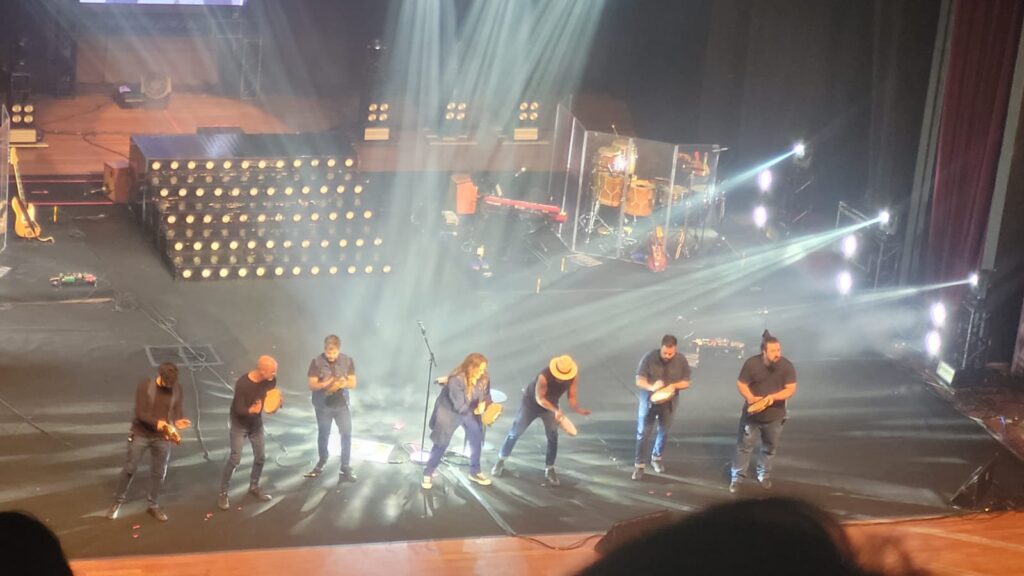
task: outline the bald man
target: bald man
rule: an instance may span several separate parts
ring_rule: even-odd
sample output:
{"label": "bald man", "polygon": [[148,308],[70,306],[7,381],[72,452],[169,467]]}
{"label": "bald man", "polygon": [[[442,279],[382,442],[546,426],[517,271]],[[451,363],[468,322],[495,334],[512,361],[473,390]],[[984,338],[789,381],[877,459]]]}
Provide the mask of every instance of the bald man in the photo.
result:
{"label": "bald man", "polygon": [[223,510],[228,510],[230,506],[228,491],[231,477],[235,469],[240,462],[244,440],[248,437],[253,453],[254,459],[250,477],[249,493],[260,501],[270,501],[272,497],[260,489],[259,482],[265,460],[265,448],[262,415],[268,391],[276,388],[277,363],[271,356],[260,356],[255,369],[248,372],[237,380],[234,390],[234,395],[230,410],[230,453],[223,471],[217,506]]}

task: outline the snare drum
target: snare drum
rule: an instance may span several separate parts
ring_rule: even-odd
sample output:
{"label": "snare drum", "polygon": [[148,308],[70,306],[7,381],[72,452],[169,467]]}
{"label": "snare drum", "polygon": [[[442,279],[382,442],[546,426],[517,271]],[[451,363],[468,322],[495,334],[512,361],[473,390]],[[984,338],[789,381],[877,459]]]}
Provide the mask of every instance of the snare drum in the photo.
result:
{"label": "snare drum", "polygon": [[599,171],[594,174],[592,182],[592,191],[601,205],[612,207],[619,207],[621,204],[624,181],[624,177],[608,172]]}
{"label": "snare drum", "polygon": [[649,180],[641,180],[637,179],[631,184],[626,195],[626,202],[624,210],[627,215],[644,217],[645,216],[650,216],[653,210],[655,194],[655,190],[654,183]]}

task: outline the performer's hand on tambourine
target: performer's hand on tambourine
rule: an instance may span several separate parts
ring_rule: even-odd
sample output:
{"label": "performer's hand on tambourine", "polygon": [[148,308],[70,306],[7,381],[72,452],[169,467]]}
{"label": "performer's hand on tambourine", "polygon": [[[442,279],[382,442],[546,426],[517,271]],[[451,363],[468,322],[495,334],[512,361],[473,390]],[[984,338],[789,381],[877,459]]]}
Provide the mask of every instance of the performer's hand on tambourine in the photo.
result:
{"label": "performer's hand on tambourine", "polygon": [[476,415],[482,415],[484,412],[486,408],[486,404],[484,401],[480,401],[482,402],[479,402],[475,409],[473,413]]}
{"label": "performer's hand on tambourine", "polygon": [[278,388],[273,388],[267,391],[264,407],[265,413],[272,414],[279,410],[283,404],[283,396]]}
{"label": "performer's hand on tambourine", "polygon": [[756,398],[754,402],[749,404],[747,408],[747,414],[756,414],[761,412],[774,403],[773,397],[769,395],[764,397]]}

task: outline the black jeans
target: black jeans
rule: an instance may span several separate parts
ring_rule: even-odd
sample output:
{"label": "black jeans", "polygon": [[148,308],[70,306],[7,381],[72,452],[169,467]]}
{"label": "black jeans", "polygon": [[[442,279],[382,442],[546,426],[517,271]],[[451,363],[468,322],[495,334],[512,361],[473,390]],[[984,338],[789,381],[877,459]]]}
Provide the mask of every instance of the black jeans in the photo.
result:
{"label": "black jeans", "polygon": [[129,436],[126,461],[121,472],[118,485],[115,494],[115,501],[121,504],[125,501],[128,489],[137,470],[138,464],[147,451],[151,453],[150,476],[148,499],[150,507],[157,506],[162,485],[165,478],[170,456],[170,442],[159,435],[152,435],[132,431]]}
{"label": "black jeans", "polygon": [[499,458],[508,458],[518,440],[536,418],[540,418],[544,425],[547,439],[546,466],[553,466],[557,455],[558,445],[558,425],[555,419],[555,414],[539,405],[534,401],[523,401],[521,405],[519,411],[499,453]]}
{"label": "black jeans", "polygon": [[232,422],[230,428],[230,453],[224,467],[221,481],[220,492],[226,494],[228,490],[231,476],[241,460],[241,452],[246,438],[248,438],[252,448],[254,458],[250,478],[250,488],[258,486],[265,460],[265,449],[264,432],[261,424],[256,431],[251,432],[245,427],[241,427]]}
{"label": "black jeans", "polygon": [[333,406],[320,406],[314,405],[317,423],[318,462],[317,466],[322,468],[329,456],[328,445],[332,423],[336,425],[340,434],[341,446],[341,468],[347,468],[350,463],[352,436],[352,422],[351,415],[348,405],[343,403]]}

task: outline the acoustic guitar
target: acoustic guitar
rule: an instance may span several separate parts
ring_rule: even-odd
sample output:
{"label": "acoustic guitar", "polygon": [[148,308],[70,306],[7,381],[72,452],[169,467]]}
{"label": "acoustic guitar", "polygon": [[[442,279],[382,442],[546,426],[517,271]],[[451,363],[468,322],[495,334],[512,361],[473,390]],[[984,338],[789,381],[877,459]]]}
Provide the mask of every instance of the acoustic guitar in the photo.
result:
{"label": "acoustic guitar", "polygon": [[41,237],[41,227],[35,220],[35,206],[25,200],[19,166],[19,162],[16,148],[11,147],[9,161],[14,171],[17,190],[17,195],[12,200],[12,205],[15,215],[15,223],[14,227],[15,233],[18,237],[28,239],[36,239],[43,242],[53,242],[53,237]]}

